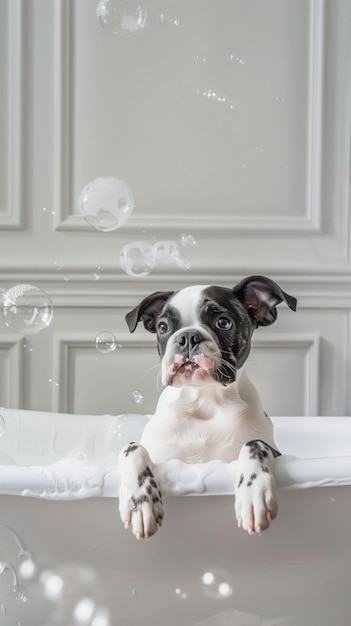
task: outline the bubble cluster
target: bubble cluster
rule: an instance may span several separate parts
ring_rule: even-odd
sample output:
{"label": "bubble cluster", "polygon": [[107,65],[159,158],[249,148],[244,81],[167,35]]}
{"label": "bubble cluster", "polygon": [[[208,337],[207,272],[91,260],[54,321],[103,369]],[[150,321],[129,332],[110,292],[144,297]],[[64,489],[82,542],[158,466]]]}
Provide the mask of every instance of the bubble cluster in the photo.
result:
{"label": "bubble cluster", "polygon": [[53,304],[48,294],[36,286],[29,284],[20,284],[11,288],[2,295],[1,308],[5,323],[10,328],[20,333],[33,334],[39,333],[50,325],[53,317]]}
{"label": "bubble cluster", "polygon": [[89,225],[100,231],[109,232],[120,228],[131,216],[134,206],[134,199],[131,191],[127,185],[119,179],[114,177],[100,177],[92,181],[85,186],[81,192],[78,202],[79,211]]}
{"label": "bubble cluster", "polygon": [[235,62],[239,64],[240,65],[244,65],[245,63],[245,62],[241,57],[234,55],[236,54],[231,53],[229,58],[231,62]]}
{"label": "bubble cluster", "polygon": [[203,97],[207,99],[208,100],[214,100],[219,103],[224,103],[226,102],[226,98],[223,94],[219,94],[215,91],[211,89],[207,89],[202,92]]}
{"label": "bubble cluster", "polygon": [[96,16],[99,23],[104,30],[112,35],[121,36],[131,35],[143,29],[146,23],[146,12],[144,6],[137,0],[100,0],[97,6],[96,12]]}
{"label": "bubble cluster", "polygon": [[219,572],[208,571],[203,574],[202,578],[202,582],[204,586],[204,590],[206,594],[212,597],[217,598],[226,598],[232,595],[233,589],[223,574]]}
{"label": "bubble cluster", "polygon": [[182,599],[187,599],[188,595],[187,593],[180,588],[179,587],[175,589],[175,594]]}
{"label": "bubble cluster", "polygon": [[[190,261],[182,256],[178,243],[172,240],[162,240],[152,244],[143,241],[130,243],[123,247],[120,254],[120,266],[128,275],[136,277],[143,277],[148,275],[153,269],[156,262],[163,264],[175,264],[180,269],[185,270],[190,268]],[[186,248],[197,244],[192,235],[182,235],[182,245]]]}
{"label": "bubble cluster", "polygon": [[107,354],[113,352],[118,347],[116,336],[110,331],[102,331],[96,335],[95,342],[96,349],[103,354]]}

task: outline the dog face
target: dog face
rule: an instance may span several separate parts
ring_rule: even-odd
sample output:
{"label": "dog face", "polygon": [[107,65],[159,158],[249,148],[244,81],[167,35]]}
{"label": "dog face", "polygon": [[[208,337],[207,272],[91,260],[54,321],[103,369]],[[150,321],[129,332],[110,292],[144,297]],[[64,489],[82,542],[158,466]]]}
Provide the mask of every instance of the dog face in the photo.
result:
{"label": "dog face", "polygon": [[134,309],[127,314],[126,318],[130,331],[134,332],[138,322],[142,320],[146,329],[157,334],[158,349],[162,362],[162,385],[207,384],[211,379],[225,386],[235,381],[237,370],[243,366],[249,354],[253,332],[259,325],[268,325],[274,322],[277,316],[276,305],[284,300],[292,310],[296,310],[296,299],[282,291],[274,281],[262,276],[252,276],[245,279],[232,289],[214,286],[190,286],[175,292],[156,292],[147,297]]}

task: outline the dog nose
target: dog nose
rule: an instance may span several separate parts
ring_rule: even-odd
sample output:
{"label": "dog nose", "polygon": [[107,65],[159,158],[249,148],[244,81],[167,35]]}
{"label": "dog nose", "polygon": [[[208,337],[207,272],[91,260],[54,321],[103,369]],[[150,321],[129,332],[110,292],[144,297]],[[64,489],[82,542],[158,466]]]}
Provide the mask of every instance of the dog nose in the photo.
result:
{"label": "dog nose", "polygon": [[204,340],[199,332],[190,330],[191,331],[185,331],[178,335],[176,339],[177,344],[183,349],[191,350],[199,343]]}

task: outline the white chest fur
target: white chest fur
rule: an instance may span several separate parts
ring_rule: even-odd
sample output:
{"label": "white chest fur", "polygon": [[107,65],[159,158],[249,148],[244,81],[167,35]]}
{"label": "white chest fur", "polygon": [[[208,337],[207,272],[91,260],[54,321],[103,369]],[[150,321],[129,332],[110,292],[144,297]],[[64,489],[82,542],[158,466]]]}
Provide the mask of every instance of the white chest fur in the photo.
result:
{"label": "white chest fur", "polygon": [[215,459],[230,462],[236,459],[242,446],[251,439],[262,439],[275,447],[271,421],[264,413],[258,393],[245,374],[241,372],[236,382],[225,387],[214,382],[204,386],[187,385],[182,387],[167,387],[160,396],[156,411],[145,428],[141,442],[148,451],[154,462],[162,462],[174,458],[190,463],[206,462]]}

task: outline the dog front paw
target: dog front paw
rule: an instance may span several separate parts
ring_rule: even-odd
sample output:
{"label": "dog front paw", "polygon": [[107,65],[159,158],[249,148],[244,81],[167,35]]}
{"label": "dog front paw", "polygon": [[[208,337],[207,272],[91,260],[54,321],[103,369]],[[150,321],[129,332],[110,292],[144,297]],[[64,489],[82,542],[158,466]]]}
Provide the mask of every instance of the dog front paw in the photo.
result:
{"label": "dog front paw", "polygon": [[147,452],[142,446],[133,443],[128,445],[121,454],[122,458],[119,462],[123,465],[132,452],[132,456],[126,461],[129,465],[129,472],[123,471],[119,495],[119,508],[120,516],[125,528],[130,528],[137,539],[145,538],[147,539],[156,533],[158,526],[161,526],[164,514],[161,492],[157,481],[150,467],[151,461]]}
{"label": "dog front paw", "polygon": [[250,534],[256,533],[260,533],[269,527],[271,521],[277,516],[277,494],[276,483],[273,471],[274,456],[270,448],[262,442],[251,442],[241,449],[239,457],[239,476],[236,488],[235,497],[235,510],[238,527],[242,528]]}
{"label": "dog front paw", "polygon": [[260,533],[269,527],[270,523],[277,515],[277,508],[276,487],[274,477],[267,478],[254,473],[246,477],[242,473],[237,487],[235,499],[235,510],[238,527],[242,528],[250,534],[255,532]]}

